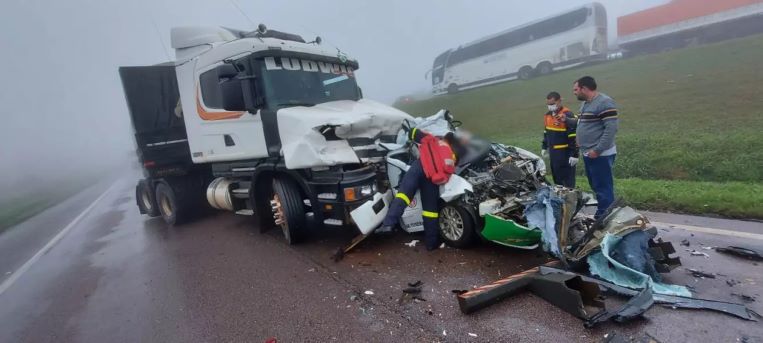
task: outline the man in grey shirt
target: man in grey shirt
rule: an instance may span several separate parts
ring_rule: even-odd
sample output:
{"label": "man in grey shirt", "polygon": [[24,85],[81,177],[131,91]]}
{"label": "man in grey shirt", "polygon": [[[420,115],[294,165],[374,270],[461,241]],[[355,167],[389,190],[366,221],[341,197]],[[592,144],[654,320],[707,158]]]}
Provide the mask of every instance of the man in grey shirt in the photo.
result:
{"label": "man in grey shirt", "polygon": [[598,92],[596,81],[589,75],[576,80],[573,87],[573,92],[577,98],[583,102],[577,122],[577,143],[583,156],[586,174],[590,185],[595,194],[598,204],[595,217],[598,218],[605,214],[610,205],[614,202],[614,187],[613,168],[617,151],[615,143],[615,136],[618,129],[618,112],[614,100],[605,94]]}

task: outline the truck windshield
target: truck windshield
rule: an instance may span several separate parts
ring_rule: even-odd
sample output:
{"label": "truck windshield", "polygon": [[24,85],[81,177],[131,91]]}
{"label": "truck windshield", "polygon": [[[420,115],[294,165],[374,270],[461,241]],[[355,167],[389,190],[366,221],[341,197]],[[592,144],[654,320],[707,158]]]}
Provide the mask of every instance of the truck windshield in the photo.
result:
{"label": "truck windshield", "polygon": [[308,106],[338,100],[360,100],[360,93],[354,75],[354,70],[351,66],[343,64],[310,60],[306,59],[282,57],[264,57],[260,73],[267,105],[272,108],[294,106]]}

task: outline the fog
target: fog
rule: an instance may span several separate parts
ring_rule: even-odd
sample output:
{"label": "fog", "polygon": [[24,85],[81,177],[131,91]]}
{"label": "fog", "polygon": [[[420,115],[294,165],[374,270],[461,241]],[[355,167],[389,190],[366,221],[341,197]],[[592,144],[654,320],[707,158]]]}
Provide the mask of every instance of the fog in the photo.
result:
{"label": "fog", "polygon": [[[435,56],[447,49],[514,26],[573,8],[588,1],[555,0],[532,3],[524,1],[353,1],[259,1],[212,0],[101,1],[71,0],[67,1],[7,0],[0,7],[0,41],[3,47],[0,70],[3,80],[0,89],[3,122],[0,126],[0,174],[0,193],[18,185],[39,184],[67,178],[71,175],[103,170],[111,166],[129,161],[133,147],[130,126],[117,68],[123,65],[144,65],[164,62],[175,55],[169,48],[169,28],[183,25],[213,25],[252,30],[260,22],[271,28],[299,34],[309,40],[319,34],[325,44],[339,48],[360,62],[359,81],[366,97],[389,103],[401,95],[428,91],[429,85],[424,76]],[[653,0],[643,1],[612,0],[602,2],[608,10],[610,37],[615,38],[615,19],[620,15],[666,2]]]}

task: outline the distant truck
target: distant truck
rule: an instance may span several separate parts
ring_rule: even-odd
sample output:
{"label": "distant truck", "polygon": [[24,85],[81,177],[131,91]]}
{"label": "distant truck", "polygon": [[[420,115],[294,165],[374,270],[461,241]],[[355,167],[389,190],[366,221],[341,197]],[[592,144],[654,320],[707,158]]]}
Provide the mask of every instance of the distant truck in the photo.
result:
{"label": "distant truck", "polygon": [[119,70],[134,131],[137,152],[145,177],[137,183],[135,190],[137,204],[141,213],[161,217],[170,225],[190,220],[206,206],[246,215],[257,215],[261,229],[280,228],[289,244],[298,243],[312,227],[352,225],[350,211],[373,198],[387,186],[380,170],[385,153],[377,148],[380,142],[394,142],[403,121],[413,117],[392,107],[364,99],[355,79],[358,63],[338,50],[323,48],[318,37],[314,42],[306,42],[300,36],[268,29],[262,24],[256,31],[248,32],[222,28],[184,27],[171,29],[171,41],[177,60],[157,65],[124,67]]}
{"label": "distant truck", "polygon": [[630,14],[618,18],[618,45],[629,54],[649,53],[660,52],[683,47],[719,41],[763,32],[763,0],[673,0],[666,4]]}

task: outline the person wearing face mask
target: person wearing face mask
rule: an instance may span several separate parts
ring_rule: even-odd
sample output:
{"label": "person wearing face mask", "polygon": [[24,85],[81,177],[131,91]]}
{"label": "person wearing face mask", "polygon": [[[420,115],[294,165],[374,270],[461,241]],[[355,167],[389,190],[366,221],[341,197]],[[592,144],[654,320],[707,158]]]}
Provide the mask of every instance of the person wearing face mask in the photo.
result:
{"label": "person wearing face mask", "polygon": [[583,154],[583,159],[588,180],[591,187],[595,194],[598,204],[595,218],[601,217],[615,200],[614,187],[613,168],[617,151],[615,143],[615,136],[618,130],[618,112],[616,104],[613,99],[605,94],[598,92],[596,82],[591,76],[584,76],[573,83],[573,92],[577,99],[583,101],[577,125],[577,143]]}
{"label": "person wearing face mask", "polygon": [[578,150],[576,144],[576,119],[572,111],[562,105],[561,97],[558,92],[551,92],[547,95],[546,100],[548,111],[544,116],[544,121],[545,127],[542,144],[542,151],[541,153],[543,157],[549,156],[552,175],[555,184],[571,188],[575,188],[575,176],[576,166],[578,162]]}

